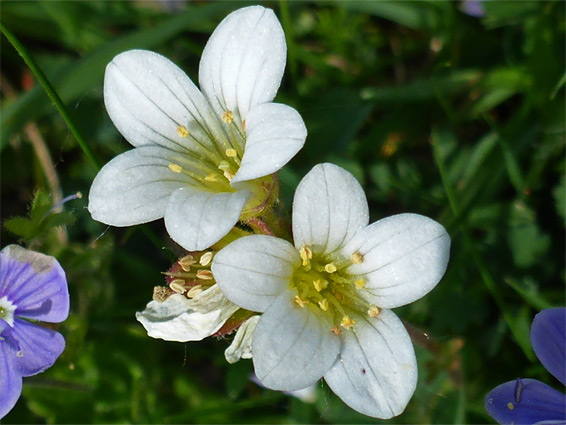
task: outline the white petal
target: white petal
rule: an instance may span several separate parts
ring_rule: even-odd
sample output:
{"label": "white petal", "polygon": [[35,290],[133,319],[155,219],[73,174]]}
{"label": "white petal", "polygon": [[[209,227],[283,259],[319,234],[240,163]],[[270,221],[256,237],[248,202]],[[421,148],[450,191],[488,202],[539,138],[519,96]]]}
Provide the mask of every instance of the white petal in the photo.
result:
{"label": "white petal", "polygon": [[[113,122],[124,137],[134,146],[153,145],[160,145],[179,151],[191,150],[204,155],[213,148],[212,140],[221,135],[219,123],[205,98],[185,73],[169,60],[154,52],[139,50],[131,50],[116,56],[107,66],[104,83],[104,98],[106,107]],[[189,136],[184,137],[177,131],[181,125],[189,131]]]}
{"label": "white petal", "polygon": [[226,299],[218,287],[214,285],[193,299],[188,299],[182,294],[173,294],[163,302],[151,301],[143,312],[136,313],[136,317],[146,329],[150,337],[179,342],[198,341],[213,334],[219,330],[229,317],[237,311],[238,307]]}
{"label": "white petal", "polygon": [[231,193],[227,192],[221,193],[205,192],[201,190],[185,187],[174,192],[171,197],[165,213],[165,224],[168,232],[172,239],[189,251],[203,250],[217,242],[231,230],[237,222],[247,200],[251,194],[247,191],[243,190]]}
{"label": "white petal", "polygon": [[253,359],[256,376],[266,387],[276,390],[290,391],[302,389],[317,382],[331,367],[335,361],[339,350],[340,340],[331,330],[332,324],[326,315],[316,314],[309,307],[301,308],[293,302],[294,294],[286,290],[263,314],[255,331],[253,341]]}
{"label": "white petal", "polygon": [[239,122],[246,119],[248,112],[253,106],[273,100],[281,82],[286,60],[286,49],[285,36],[280,24],[272,10],[257,5],[237,10],[226,17],[218,26],[210,38],[203,52],[199,70],[199,85],[220,117],[226,111],[232,111]]}
{"label": "white petal", "polygon": [[410,303],[420,298],[433,289],[443,276],[448,263],[450,247],[450,238],[443,226],[429,218],[415,214],[400,214],[378,221],[359,231],[343,251],[347,257],[357,251],[363,255],[363,263],[349,267],[348,272],[354,275],[361,275],[368,284],[361,293],[370,303],[386,308],[393,308]]}
{"label": "white petal", "polygon": [[310,246],[313,252],[322,252],[328,254],[333,252],[348,242],[360,228],[367,226],[369,219],[369,214],[367,202],[364,192],[357,180],[347,171],[333,164],[326,163],[315,166],[302,180],[297,187],[294,198],[292,218],[293,232],[295,246],[299,248],[304,245]]}
{"label": "white petal", "polygon": [[295,109],[285,105],[274,103],[268,103],[257,106],[251,110],[246,120],[246,145],[240,168],[231,183],[253,179],[271,174],[279,170],[303,147],[307,134],[305,125],[301,117]]}
{"label": "white petal", "polygon": [[253,235],[238,239],[219,251],[214,258],[211,269],[218,284],[227,297],[233,302],[248,310],[262,312],[289,286],[294,269],[300,265],[300,257],[293,245],[282,239],[264,235]]}
{"label": "white petal", "polygon": [[356,322],[352,330],[342,333],[342,346],[336,364],[323,376],[334,393],[340,397],[350,407],[363,414],[382,419],[388,419],[403,412],[415,389],[418,375],[415,355],[410,338],[402,323],[392,311],[382,310],[377,318],[354,316]]}
{"label": "white petal", "polygon": [[182,173],[176,173],[168,168],[178,153],[158,146],[147,146],[134,149],[117,156],[103,167],[94,180],[90,190],[88,207],[93,219],[114,226],[126,226],[148,222],[163,217],[170,196],[173,192],[181,187],[192,184],[191,178]]}
{"label": "white petal", "polygon": [[228,363],[234,364],[241,359],[248,359],[252,358],[252,347],[253,335],[258,322],[259,322],[260,316],[258,315],[254,315],[241,324],[237,331],[233,341],[225,351],[225,357]]}

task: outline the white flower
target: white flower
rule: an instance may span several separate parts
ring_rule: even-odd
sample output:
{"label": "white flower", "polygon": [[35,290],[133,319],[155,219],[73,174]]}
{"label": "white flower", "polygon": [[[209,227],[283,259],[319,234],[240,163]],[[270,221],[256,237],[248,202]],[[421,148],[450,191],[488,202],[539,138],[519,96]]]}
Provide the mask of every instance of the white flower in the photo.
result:
{"label": "white flower", "polygon": [[216,254],[211,268],[217,283],[228,298],[243,308],[263,313],[254,334],[252,349],[255,373],[264,385],[273,389],[287,391],[308,387],[323,377],[334,392],[349,406],[366,415],[386,419],[401,414],[413,394],[417,379],[416,361],[410,338],[402,323],[390,309],[415,301],[427,293],[439,282],[445,271],[449,256],[450,239],[444,228],[432,219],[413,214],[401,214],[384,219],[369,225],[368,205],[362,188],[351,174],[330,163],[315,166],[298,186],[293,203],[293,222],[294,246],[285,240],[263,235],[255,235],[238,239]]}
{"label": "white flower", "polygon": [[233,364],[242,359],[248,359],[252,358],[252,344],[254,331],[260,318],[260,315],[255,315],[244,321],[239,327],[234,339],[230,346],[225,351],[225,357],[228,362]]}
{"label": "white flower", "polygon": [[190,299],[181,294],[173,294],[163,301],[150,301],[143,312],[136,313],[136,318],[146,329],[150,337],[179,342],[199,341],[217,332],[224,324],[239,308],[225,297],[217,285],[214,285]]}
{"label": "white flower", "polygon": [[285,37],[281,26],[272,10],[257,6],[237,10],[224,19],[213,33],[203,52],[199,72],[200,92],[187,75],[166,58],[150,51],[134,50],[117,55],[107,67],[104,84],[104,99],[110,117],[120,133],[136,148],[118,156],[104,166],[93,182],[89,197],[89,211],[94,219],[113,226],[126,226],[144,223],[164,217],[167,230],[174,240],[188,250],[201,250],[210,246],[226,235],[239,219],[257,214],[265,205],[276,182],[272,176],[302,148],[306,137],[306,129],[300,115],[293,108],[272,102],[281,81],[286,59]]}

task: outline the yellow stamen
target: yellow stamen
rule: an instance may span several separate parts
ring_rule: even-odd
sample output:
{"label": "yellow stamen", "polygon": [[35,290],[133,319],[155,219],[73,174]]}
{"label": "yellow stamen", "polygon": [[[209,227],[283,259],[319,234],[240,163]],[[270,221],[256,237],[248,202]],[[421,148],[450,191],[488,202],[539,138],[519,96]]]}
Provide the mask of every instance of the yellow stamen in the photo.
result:
{"label": "yellow stamen", "polygon": [[169,164],[168,167],[170,170],[176,173],[181,173],[183,171],[182,167],[176,164]]}
{"label": "yellow stamen", "polygon": [[181,258],[178,262],[183,270],[183,271],[187,272],[190,270],[190,266],[194,264],[195,264],[195,262],[192,256],[193,255],[186,255],[185,257]]}
{"label": "yellow stamen", "polygon": [[199,263],[203,266],[207,266],[212,261],[213,253],[209,251],[202,255],[199,261]]}
{"label": "yellow stamen", "polygon": [[209,270],[199,270],[196,275],[196,276],[198,279],[207,280],[212,280],[213,278],[212,272]]}
{"label": "yellow stamen", "polygon": [[335,326],[331,328],[331,331],[338,336],[341,335],[342,332],[341,331],[337,326]]}
{"label": "yellow stamen", "polygon": [[231,111],[225,111],[222,117],[222,121],[227,124],[229,124],[233,122],[234,118],[233,112]]}
{"label": "yellow stamen", "polygon": [[302,260],[302,264],[303,266],[307,266],[309,264],[309,260],[312,259],[312,252],[310,248],[306,246],[304,246],[299,249],[300,257]]}
{"label": "yellow stamen", "polygon": [[328,310],[329,306],[328,300],[325,298],[322,299],[322,300],[318,302],[318,304],[321,310],[326,311]]}
{"label": "yellow stamen", "polygon": [[318,279],[312,282],[315,288],[318,292],[320,292],[327,287],[329,283],[327,280],[323,279]]}
{"label": "yellow stamen", "polygon": [[337,269],[334,263],[331,262],[331,263],[326,264],[324,268],[326,272],[331,274],[337,271]]}
{"label": "yellow stamen", "polygon": [[351,329],[354,326],[355,322],[355,321],[348,316],[344,316],[341,321],[340,326],[341,326],[347,330]]}
{"label": "yellow stamen", "polygon": [[189,134],[189,132],[186,127],[182,126],[178,126],[177,129],[177,133],[180,137],[184,138],[188,136]]}
{"label": "yellow stamen", "polygon": [[217,168],[221,170],[229,170],[230,168],[230,164],[226,161],[222,160],[219,164]]}
{"label": "yellow stamen", "polygon": [[514,408],[514,406],[510,401],[507,405],[507,406],[509,410],[513,410]]}
{"label": "yellow stamen", "polygon": [[350,259],[353,264],[360,264],[362,263],[364,259],[363,255],[359,252],[355,251],[351,256]]}
{"label": "yellow stamen", "polygon": [[170,289],[177,293],[182,294],[186,293],[185,292],[184,281],[181,279],[173,279],[169,284]]}
{"label": "yellow stamen", "polygon": [[308,303],[308,300],[298,295],[296,295],[294,299],[294,302],[302,308]]}
{"label": "yellow stamen", "polygon": [[225,152],[227,157],[233,158],[237,156],[237,151],[235,149],[229,148],[228,150],[227,148]]}
{"label": "yellow stamen", "polygon": [[229,170],[224,170],[224,172],[223,173],[225,178],[229,181],[231,181],[233,179],[234,175],[234,173]]}
{"label": "yellow stamen", "polygon": [[194,285],[186,294],[186,296],[189,298],[193,298],[203,292],[202,286],[200,285]]}
{"label": "yellow stamen", "polygon": [[380,314],[380,311],[378,307],[374,305],[373,305],[368,309],[367,313],[370,317],[375,318]]}
{"label": "yellow stamen", "polygon": [[360,277],[355,283],[355,288],[359,290],[362,289],[366,286],[366,283],[363,278],[362,280]]}
{"label": "yellow stamen", "polygon": [[215,173],[212,173],[203,178],[205,181],[214,182],[218,181],[217,176]]}
{"label": "yellow stamen", "polygon": [[243,120],[242,125],[242,130],[245,131],[246,127],[246,120]]}

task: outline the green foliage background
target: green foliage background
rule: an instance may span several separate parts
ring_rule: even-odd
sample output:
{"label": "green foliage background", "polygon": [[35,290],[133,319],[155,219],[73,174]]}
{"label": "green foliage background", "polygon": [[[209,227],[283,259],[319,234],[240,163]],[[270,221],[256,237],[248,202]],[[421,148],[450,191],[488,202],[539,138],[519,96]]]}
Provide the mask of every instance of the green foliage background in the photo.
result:
{"label": "green foliage background", "polygon": [[[451,260],[446,276],[433,292],[416,303],[396,310],[410,328],[419,361],[419,386],[407,409],[394,423],[492,423],[482,407],[485,394],[497,384],[520,377],[533,377],[560,389],[559,384],[539,364],[529,344],[531,318],[543,308],[564,305],[565,215],[565,3],[561,1],[493,1],[484,2],[486,16],[480,19],[463,14],[457,1],[263,2],[280,17],[288,41],[288,63],[277,101],[292,105],[301,113],[310,132],[304,149],[280,172],[284,201],[289,208],[296,183],[316,163],[331,161],[354,173],[366,190],[373,220],[396,213],[413,212],[429,216],[445,225],[452,238]],[[38,376],[24,380],[23,396],[4,423],[376,423],[348,408],[320,382],[316,404],[309,404],[287,395],[262,389],[250,381],[251,360],[228,366],[222,354],[230,341],[213,339],[186,344],[150,339],[133,315],[150,300],[153,286],[164,283],[162,274],[183,251],[168,239],[162,221],[135,228],[109,228],[92,220],[86,209],[89,187],[97,171],[76,142],[47,96],[6,38],[2,36],[1,185],[2,246],[17,242],[57,257],[67,272],[72,302],[71,317],[59,327],[67,341],[67,349],[53,368]],[[103,69],[115,54],[133,48],[152,49],[172,59],[196,82],[200,54],[215,25],[232,10],[251,3],[219,2],[5,1],[0,3],[1,23],[18,37],[55,87],[96,159],[102,164],[130,147],[111,124],[102,103]],[[79,192],[85,196],[65,204],[62,212],[45,216],[58,196]],[[53,166],[59,182],[48,183],[49,164]]]}

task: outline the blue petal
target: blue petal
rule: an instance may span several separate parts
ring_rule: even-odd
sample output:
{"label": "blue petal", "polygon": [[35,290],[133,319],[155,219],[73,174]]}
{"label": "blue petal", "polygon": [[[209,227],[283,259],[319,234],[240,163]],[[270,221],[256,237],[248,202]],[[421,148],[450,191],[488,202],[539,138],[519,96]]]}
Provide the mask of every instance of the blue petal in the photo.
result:
{"label": "blue petal", "polygon": [[558,391],[539,381],[531,379],[518,379],[500,385],[491,391],[485,398],[485,408],[488,414],[500,424],[534,424],[543,421],[566,421],[566,396]]}
{"label": "blue petal", "polygon": [[55,331],[38,326],[20,319],[16,319],[14,327],[11,333],[11,337],[17,341],[20,349],[17,356],[13,359],[13,363],[18,373],[25,377],[37,374],[52,366],[55,361],[63,351],[65,347],[65,341],[62,335]]}
{"label": "blue petal", "polygon": [[22,248],[16,245],[11,245],[4,248],[0,253],[0,297],[7,296],[9,301],[18,306],[14,315],[47,322],[61,322],[67,318],[69,310],[69,297],[65,272],[55,258]]}
{"label": "blue petal", "polygon": [[531,344],[537,356],[546,369],[564,385],[566,385],[566,308],[554,308],[544,310],[537,314],[533,321],[530,334]]}
{"label": "blue petal", "polygon": [[4,340],[0,340],[0,420],[13,408],[20,396],[22,389],[22,378],[16,371],[11,360],[15,357],[15,353],[12,349]]}

